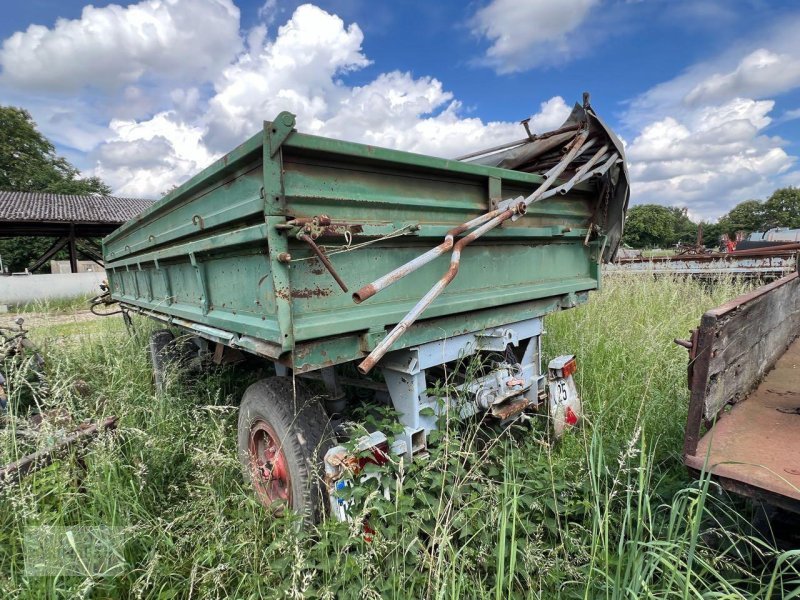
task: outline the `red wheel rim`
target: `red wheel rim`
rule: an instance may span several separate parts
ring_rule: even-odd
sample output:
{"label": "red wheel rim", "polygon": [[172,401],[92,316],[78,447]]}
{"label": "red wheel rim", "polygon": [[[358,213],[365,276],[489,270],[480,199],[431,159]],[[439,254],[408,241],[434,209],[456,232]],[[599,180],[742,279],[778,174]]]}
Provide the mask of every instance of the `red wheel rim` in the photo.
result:
{"label": "red wheel rim", "polygon": [[248,448],[253,484],[262,502],[268,507],[276,503],[291,504],[291,480],[285,455],[280,444],[280,440],[272,426],[264,420],[257,420],[251,424]]}

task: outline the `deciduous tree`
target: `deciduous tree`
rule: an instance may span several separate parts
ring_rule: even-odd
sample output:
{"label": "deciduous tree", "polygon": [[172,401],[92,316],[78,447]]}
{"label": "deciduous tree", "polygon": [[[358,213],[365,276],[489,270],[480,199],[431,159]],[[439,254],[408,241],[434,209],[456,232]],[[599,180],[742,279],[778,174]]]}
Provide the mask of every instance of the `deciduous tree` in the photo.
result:
{"label": "deciduous tree", "polygon": [[765,202],[763,206],[764,218],[764,224],[768,227],[781,227],[800,228],[800,188],[794,187],[788,187],[776,190]]}
{"label": "deciduous tree", "polygon": [[695,239],[697,232],[697,225],[690,220],[685,209],[677,207],[667,207],[651,204],[633,206],[628,210],[625,227],[624,243],[637,248],[670,247],[679,242],[690,242]]}

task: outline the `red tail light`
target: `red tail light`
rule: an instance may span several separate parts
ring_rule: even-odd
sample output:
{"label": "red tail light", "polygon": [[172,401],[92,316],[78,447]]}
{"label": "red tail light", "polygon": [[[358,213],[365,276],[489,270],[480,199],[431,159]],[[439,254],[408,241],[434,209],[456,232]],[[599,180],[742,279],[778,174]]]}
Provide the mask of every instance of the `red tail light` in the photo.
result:
{"label": "red tail light", "polygon": [[574,426],[578,421],[578,417],[569,405],[566,409],[565,420],[566,424],[570,426]]}
{"label": "red tail light", "polygon": [[577,362],[575,358],[566,363],[562,368],[562,376],[566,378],[574,374],[577,370]]}

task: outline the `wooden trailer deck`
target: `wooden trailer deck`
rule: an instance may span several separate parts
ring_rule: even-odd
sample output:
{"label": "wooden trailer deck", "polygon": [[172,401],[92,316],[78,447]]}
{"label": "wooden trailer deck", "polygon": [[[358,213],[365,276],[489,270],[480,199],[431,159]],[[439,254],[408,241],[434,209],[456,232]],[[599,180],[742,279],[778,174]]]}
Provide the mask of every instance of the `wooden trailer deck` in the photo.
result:
{"label": "wooden trailer deck", "polygon": [[800,413],[800,338],[797,338],[759,385],[746,399],[732,407],[700,440],[695,454],[687,457],[687,465],[698,470],[704,469],[734,485],[739,484],[756,487],[800,501]]}
{"label": "wooden trailer deck", "polygon": [[800,513],[800,273],[796,272],[779,280],[758,288],[704,314],[698,329],[693,332],[691,341],[678,342],[690,349],[689,386],[691,392],[684,449],[685,464],[694,471],[710,473],[724,488]]}

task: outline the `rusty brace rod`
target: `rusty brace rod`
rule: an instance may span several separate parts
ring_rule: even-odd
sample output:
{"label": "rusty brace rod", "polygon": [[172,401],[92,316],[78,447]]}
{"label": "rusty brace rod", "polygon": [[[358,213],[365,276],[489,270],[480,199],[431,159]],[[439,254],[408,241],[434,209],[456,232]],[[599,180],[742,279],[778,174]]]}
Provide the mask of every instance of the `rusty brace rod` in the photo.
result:
{"label": "rusty brace rod", "polygon": [[580,122],[560,128],[555,130],[540,134],[535,134],[519,140],[499,145],[494,147],[482,149],[456,158],[453,160],[462,161],[480,156],[486,155],[534,141],[545,139],[564,133],[577,130],[584,126],[586,123]]}
{"label": "rusty brace rod", "polygon": [[526,207],[535,201],[543,195],[566,169],[572,161],[595,143],[595,140],[586,141],[589,133],[589,130],[584,130],[576,136],[573,146],[560,162],[555,165],[552,169],[545,174],[545,180],[542,185],[527,197],[523,201]]}
{"label": "rusty brace rod", "polygon": [[603,158],[609,147],[609,145],[605,144],[583,165],[576,171],[572,178],[563,185],[559,186],[558,191],[559,194],[566,194],[575,185],[580,182],[585,174],[602,158]]}
{"label": "rusty brace rod", "polygon": [[564,157],[549,170],[541,176],[545,179],[556,179],[570,163],[576,158],[592,147],[596,142],[595,138],[587,141],[588,130],[582,130],[567,148],[567,152]]}
{"label": "rusty brace rod", "polygon": [[[596,175],[602,175],[618,160],[619,156],[616,152],[609,155],[599,157],[606,160],[602,165],[588,172],[588,174],[585,169],[583,173],[576,173],[574,177],[566,183],[549,191],[538,198],[537,201],[543,200],[558,194],[565,194],[576,185],[590,179]],[[591,166],[588,161],[584,167],[591,167],[594,163]]]}
{"label": "rusty brace rod", "polygon": [[[482,215],[448,231],[443,242],[439,245],[381,277],[373,282],[364,286],[352,295],[353,301],[359,304],[440,256],[452,249],[456,236],[497,216],[510,207],[515,200],[509,200],[501,207]],[[569,153],[548,173],[553,173],[557,177],[570,163],[575,158],[593,144],[594,140],[585,141],[589,131],[583,131],[577,136]],[[555,180],[551,175],[531,196],[523,200],[526,205],[533,201],[537,195],[546,192]],[[525,211],[518,211],[518,215],[522,215]]]}
{"label": "rusty brace rod", "polygon": [[312,237],[300,231],[296,236],[298,240],[306,242],[310,246],[312,250],[332,276],[343,291],[347,292],[348,288],[337,272],[328,258],[317,245],[312,238]]}
{"label": "rusty brace rod", "polygon": [[359,304],[394,283],[452,249],[454,244],[454,237],[464,232],[487,221],[504,211],[498,209],[482,215],[448,231],[445,237],[444,242],[371,283],[364,286],[352,295],[354,302]]}
{"label": "rusty brace rod", "polygon": [[[514,205],[497,209],[470,221],[454,229],[464,231],[492,216],[493,218],[459,240],[453,248],[450,266],[447,272],[357,367],[362,374],[367,374],[385,354],[393,344],[416,320],[421,314],[445,289],[458,273],[462,249],[503,222],[516,215],[523,215],[527,210],[527,206],[547,191],[557,178],[580,152],[589,134],[587,129],[578,134],[571,148],[562,160],[551,172],[551,177],[530,195]],[[447,246],[453,242],[446,239],[442,244],[392,272],[396,277],[385,276],[380,280],[386,287],[447,251]],[[372,284],[361,289],[368,293],[372,285],[371,296],[379,290]],[[424,258],[425,263],[419,260]],[[357,303],[356,297],[361,290],[354,297]]]}
{"label": "rusty brace rod", "polygon": [[518,206],[501,212],[491,220],[462,238],[455,245],[452,252],[450,266],[447,272],[375,348],[357,367],[361,374],[367,374],[385,354],[398,338],[402,336],[405,332],[416,320],[425,309],[437,298],[457,275],[460,264],[461,252],[463,248],[515,214],[522,209]]}

